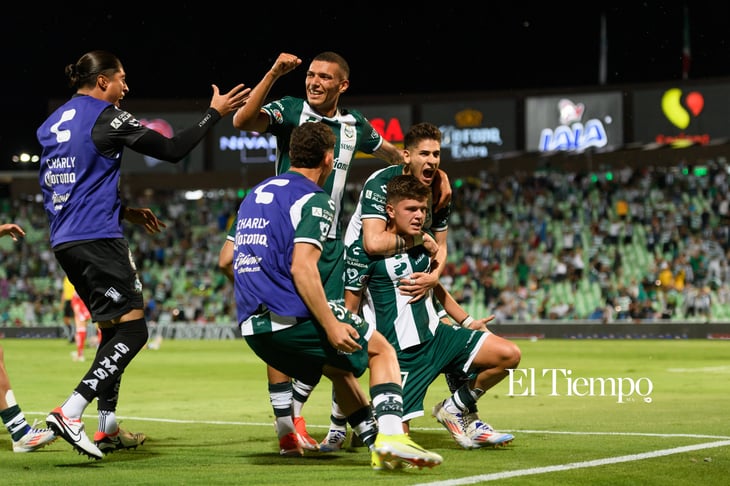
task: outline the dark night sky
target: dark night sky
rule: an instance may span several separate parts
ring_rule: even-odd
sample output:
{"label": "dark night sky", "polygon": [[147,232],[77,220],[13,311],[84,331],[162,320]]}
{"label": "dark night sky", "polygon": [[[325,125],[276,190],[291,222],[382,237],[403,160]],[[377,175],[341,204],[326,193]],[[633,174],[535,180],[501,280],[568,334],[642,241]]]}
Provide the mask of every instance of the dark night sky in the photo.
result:
{"label": "dark night sky", "polygon": [[[620,7],[593,6],[598,2],[448,2],[429,12],[424,4],[412,9],[376,2],[359,2],[327,7],[308,2],[292,9],[271,1],[249,6],[246,2],[207,2],[208,8],[199,7],[201,2],[179,1],[174,3],[154,2],[154,15],[138,5],[152,8],[153,2],[75,3],[75,9],[56,12],[38,7],[32,15],[4,14],[0,19],[0,51],[4,78],[1,91],[0,162],[19,149],[36,150],[35,130],[46,116],[49,99],[64,99],[72,95],[63,74],[65,65],[76,61],[84,52],[99,48],[115,52],[124,64],[130,89],[129,99],[209,99],[213,82],[225,91],[240,81],[253,87],[282,50],[296,54],[305,61],[302,67],[278,81],[271,96],[303,95],[305,69],[314,54],[328,49],[344,54],[351,66],[351,87],[341,103],[346,106],[347,96],[387,95],[476,91],[495,91],[598,86],[600,11],[607,13],[607,85],[681,80],[681,54],[683,43],[683,2],[622,2]],[[730,6],[726,2],[689,2],[692,62],[689,79],[730,77]]]}

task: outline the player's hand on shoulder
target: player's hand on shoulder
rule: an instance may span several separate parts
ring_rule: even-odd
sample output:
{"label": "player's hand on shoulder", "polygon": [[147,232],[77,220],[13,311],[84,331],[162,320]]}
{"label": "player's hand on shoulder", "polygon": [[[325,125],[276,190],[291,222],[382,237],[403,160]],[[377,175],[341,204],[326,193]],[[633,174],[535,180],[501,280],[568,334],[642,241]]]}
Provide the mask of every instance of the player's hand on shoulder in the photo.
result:
{"label": "player's hand on shoulder", "polygon": [[423,244],[427,251],[429,251],[430,255],[433,256],[437,254],[439,249],[439,245],[431,235],[427,232],[423,232]]}

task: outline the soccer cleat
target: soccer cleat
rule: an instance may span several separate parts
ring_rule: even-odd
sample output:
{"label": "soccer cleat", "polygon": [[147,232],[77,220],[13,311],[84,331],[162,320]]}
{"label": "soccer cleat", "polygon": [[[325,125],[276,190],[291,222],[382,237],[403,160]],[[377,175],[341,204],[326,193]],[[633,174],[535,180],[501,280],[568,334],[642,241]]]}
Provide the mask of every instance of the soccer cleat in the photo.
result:
{"label": "soccer cleat", "polygon": [[371,465],[372,469],[376,471],[387,470],[391,470],[399,468],[403,465],[399,460],[393,460],[387,461],[383,459],[379,453],[372,449],[371,454]]}
{"label": "soccer cleat", "polygon": [[319,450],[322,452],[335,452],[340,450],[343,448],[346,438],[346,431],[341,429],[330,429],[325,437],[319,445]]}
{"label": "soccer cleat", "polygon": [[466,432],[468,424],[465,414],[458,412],[454,414],[447,411],[444,406],[444,402],[440,402],[433,407],[432,414],[436,419],[440,423],[450,432],[454,440],[462,447],[466,449],[474,448],[472,440]]}
{"label": "soccer cleat", "polygon": [[299,443],[303,449],[314,451],[319,451],[319,443],[308,434],[306,427],[306,422],[303,416],[293,417],[293,421],[297,432]]}
{"label": "soccer cleat", "polygon": [[94,444],[89,439],[84,431],[84,423],[79,419],[70,419],[63,414],[61,407],[57,407],[47,416],[46,421],[48,427],[52,429],[56,435],[61,437],[74,447],[79,454],[84,454],[90,458],[100,460],[103,456],[101,450]]}
{"label": "soccer cleat", "polygon": [[371,454],[371,466],[373,470],[378,471],[386,469],[385,464],[379,453],[372,449]]}
{"label": "soccer cleat", "polygon": [[105,454],[123,449],[135,449],[146,441],[146,435],[142,433],[130,433],[118,427],[116,434],[107,434],[103,432],[97,431],[94,436],[94,441],[97,447]]}
{"label": "soccer cleat", "polygon": [[[424,467],[433,467],[441,464],[443,460],[440,455],[429,451],[416,444],[407,434],[385,435],[379,433],[376,438],[371,457],[371,464],[374,470],[393,469],[410,465],[421,469]],[[376,461],[374,455],[377,455],[380,461]]]}
{"label": "soccer cleat", "polygon": [[299,440],[298,434],[294,433],[290,433],[285,435],[279,439],[280,455],[288,457],[300,457],[304,455],[304,452]]}
{"label": "soccer cleat", "polygon": [[372,469],[376,471],[387,470],[402,469],[411,468],[417,468],[413,464],[406,462],[401,461],[396,459],[388,461],[382,459],[381,457],[376,451],[372,450],[371,453],[371,465]]}
{"label": "soccer cleat", "polygon": [[512,434],[496,432],[490,425],[481,421],[481,420],[477,418],[469,423],[466,431],[467,435],[472,441],[472,448],[491,447],[497,447],[504,446],[510,443],[515,438]]}
{"label": "soccer cleat", "polygon": [[17,441],[13,441],[13,452],[20,453],[33,452],[51,443],[57,439],[57,437],[53,430],[49,428],[44,428],[40,429],[36,428],[37,422],[35,420],[29,431]]}

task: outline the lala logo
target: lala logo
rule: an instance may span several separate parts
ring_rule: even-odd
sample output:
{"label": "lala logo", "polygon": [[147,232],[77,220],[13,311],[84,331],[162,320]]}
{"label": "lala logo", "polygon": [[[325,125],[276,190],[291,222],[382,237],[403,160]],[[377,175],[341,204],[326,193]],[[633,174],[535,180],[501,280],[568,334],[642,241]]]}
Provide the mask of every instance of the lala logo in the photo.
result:
{"label": "lala logo", "polygon": [[580,122],[583,116],[585,109],[585,105],[582,103],[574,103],[567,99],[561,99],[558,104],[560,124],[564,125],[568,125],[575,122]]}
{"label": "lala logo", "polygon": [[585,113],[585,104],[562,98],[557,105],[560,125],[554,129],[545,128],[541,131],[538,146],[539,151],[581,151],[590,147],[604,148],[609,141],[604,123],[610,123],[611,119],[607,116],[603,121],[598,119],[589,119],[583,124],[582,120]]}

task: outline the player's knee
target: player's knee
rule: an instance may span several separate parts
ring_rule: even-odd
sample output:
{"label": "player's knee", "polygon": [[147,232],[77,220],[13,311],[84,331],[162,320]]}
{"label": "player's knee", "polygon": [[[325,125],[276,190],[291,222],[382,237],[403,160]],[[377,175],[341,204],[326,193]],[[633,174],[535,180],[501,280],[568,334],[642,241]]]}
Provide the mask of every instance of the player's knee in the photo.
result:
{"label": "player's knee", "polygon": [[510,341],[506,341],[504,360],[506,369],[513,369],[518,367],[520,363],[521,359],[521,351],[519,347],[514,343]]}

